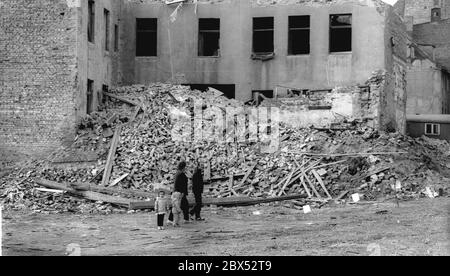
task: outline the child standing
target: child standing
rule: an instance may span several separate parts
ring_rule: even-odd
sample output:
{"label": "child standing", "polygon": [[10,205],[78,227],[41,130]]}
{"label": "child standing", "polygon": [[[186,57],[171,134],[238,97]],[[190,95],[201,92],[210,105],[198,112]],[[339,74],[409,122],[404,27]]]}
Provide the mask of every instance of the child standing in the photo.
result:
{"label": "child standing", "polygon": [[159,190],[159,195],[156,200],[155,203],[155,211],[157,215],[157,223],[159,231],[164,229],[164,219],[165,215],[169,210],[169,206],[168,202],[165,198],[165,191],[161,190],[160,192]]}
{"label": "child standing", "polygon": [[179,223],[181,216],[182,211],[181,206],[181,198],[182,196],[180,192],[173,192],[172,195],[171,200],[172,198],[172,205],[173,221],[174,227],[179,226]]}

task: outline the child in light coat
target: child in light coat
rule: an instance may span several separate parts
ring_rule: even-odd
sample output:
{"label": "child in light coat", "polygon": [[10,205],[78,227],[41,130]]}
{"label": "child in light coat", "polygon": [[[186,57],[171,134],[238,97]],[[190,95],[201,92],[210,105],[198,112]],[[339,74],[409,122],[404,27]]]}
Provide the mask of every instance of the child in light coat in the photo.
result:
{"label": "child in light coat", "polygon": [[165,215],[170,209],[168,200],[165,197],[165,192],[161,190],[159,193],[159,195],[156,199],[155,204],[155,211],[157,215],[157,223],[159,231],[164,229],[164,219]]}
{"label": "child in light coat", "polygon": [[173,219],[173,223],[175,227],[179,226],[179,220],[180,222],[182,212],[181,205],[182,194],[179,192],[174,192],[172,195],[171,200],[172,198],[172,207]]}

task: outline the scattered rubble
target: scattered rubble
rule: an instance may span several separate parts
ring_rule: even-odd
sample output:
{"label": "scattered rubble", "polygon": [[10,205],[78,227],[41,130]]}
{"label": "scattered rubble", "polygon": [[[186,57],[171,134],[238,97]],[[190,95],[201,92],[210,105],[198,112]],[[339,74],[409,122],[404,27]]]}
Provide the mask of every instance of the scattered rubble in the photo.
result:
{"label": "scattered rubble", "polygon": [[[104,104],[101,111],[88,116],[80,122],[77,136],[71,146],[51,154],[46,160],[39,160],[10,171],[0,178],[0,197],[6,208],[19,209],[29,209],[39,212],[93,212],[108,213],[112,211],[124,212],[123,208],[99,201],[90,204],[80,193],[77,197],[69,197],[66,193],[44,190],[35,181],[39,178],[65,184],[89,184],[90,193],[97,187],[122,190],[121,198],[134,202],[152,200],[152,193],[156,187],[171,187],[177,163],[185,159],[188,164],[188,177],[194,166],[193,161],[200,157],[204,161],[207,183],[204,196],[210,199],[245,197],[248,201],[299,195],[300,199],[291,200],[290,207],[302,210],[306,203],[312,207],[321,206],[332,201],[339,203],[351,199],[353,194],[358,194],[362,200],[374,200],[391,197],[406,199],[444,195],[448,190],[450,144],[445,141],[437,141],[426,137],[415,139],[395,133],[385,133],[352,121],[351,127],[321,129],[311,128],[296,129],[284,125],[280,127],[280,150],[273,153],[262,153],[257,142],[233,143],[204,141],[195,143],[174,141],[171,136],[172,119],[169,112],[174,108],[190,110],[192,98],[203,99],[205,109],[213,107],[243,107],[242,103],[228,99],[215,89],[206,92],[194,91],[184,86],[165,84],[155,84],[148,86],[137,85],[118,88],[104,96]],[[114,193],[108,196],[120,196]]]}

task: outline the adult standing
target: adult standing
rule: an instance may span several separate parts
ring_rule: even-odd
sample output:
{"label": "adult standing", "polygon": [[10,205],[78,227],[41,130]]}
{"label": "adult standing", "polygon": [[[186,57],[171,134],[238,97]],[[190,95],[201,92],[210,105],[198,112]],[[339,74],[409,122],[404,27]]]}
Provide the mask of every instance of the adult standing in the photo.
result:
{"label": "adult standing", "polygon": [[175,180],[174,191],[176,192],[180,192],[182,195],[181,204],[181,208],[183,212],[184,221],[187,222],[189,221],[189,204],[187,199],[188,191],[188,179],[185,173],[186,166],[186,162],[183,161],[179,163],[178,168],[177,175],[176,173]]}
{"label": "adult standing", "polygon": [[201,163],[197,162],[196,168],[192,177],[192,185],[193,183],[192,189],[194,194],[195,200],[195,204],[194,208],[189,212],[192,217],[195,213],[195,219],[199,221],[204,220],[201,216],[202,200],[202,195],[204,187],[203,176],[200,164]]}

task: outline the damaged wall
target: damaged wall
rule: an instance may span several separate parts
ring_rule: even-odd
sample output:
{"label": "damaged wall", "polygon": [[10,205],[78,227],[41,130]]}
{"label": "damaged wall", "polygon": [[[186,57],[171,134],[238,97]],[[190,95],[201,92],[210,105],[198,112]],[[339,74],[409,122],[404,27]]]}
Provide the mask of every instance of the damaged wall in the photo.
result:
{"label": "damaged wall", "polygon": [[434,0],[401,0],[405,2],[405,16],[413,17],[413,23],[418,24],[431,22],[432,12],[432,8],[441,8],[441,18],[444,19],[450,18],[450,0],[442,0],[438,1]]}
{"label": "damaged wall", "polygon": [[75,130],[77,84],[77,9],[69,7],[66,0],[44,0],[38,1],[16,0],[0,0],[1,27],[0,33],[0,154],[5,158],[13,158],[25,155],[39,155],[49,150],[60,146],[64,141],[73,137]]}
{"label": "damaged wall", "polygon": [[[301,88],[332,88],[336,86],[348,86],[357,83],[364,83],[373,71],[384,68],[384,16],[371,1],[325,1],[321,3],[305,1],[295,5],[290,0],[287,4],[270,5],[257,1],[247,1],[225,0],[213,4],[199,2],[196,15],[195,5],[187,4],[183,6],[174,23],[170,23],[169,16],[177,5],[168,6],[157,1],[135,1],[125,5],[121,29],[129,30],[121,38],[129,42],[125,47],[122,62],[123,81],[128,84],[137,83],[165,82],[175,77],[185,83],[228,84],[236,84],[236,98],[242,100],[251,99],[251,90],[273,90],[277,84]],[[275,58],[264,62],[251,59],[252,49],[252,17],[274,16],[275,38]],[[288,15],[311,15],[311,53],[307,55],[288,56],[287,52],[288,36]],[[329,14],[351,13],[353,17],[353,25],[352,52],[329,54]],[[198,18],[212,18],[221,18],[220,58],[197,57]],[[135,57],[135,18],[158,17],[158,57]]]}
{"label": "damaged wall", "polygon": [[408,95],[407,114],[448,114],[450,110],[449,107],[448,96],[450,92],[450,77],[447,72],[438,67],[428,59],[416,59],[408,71],[407,88],[408,86]]}

